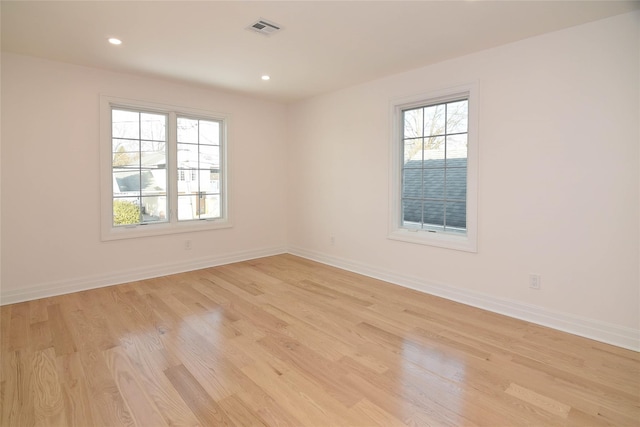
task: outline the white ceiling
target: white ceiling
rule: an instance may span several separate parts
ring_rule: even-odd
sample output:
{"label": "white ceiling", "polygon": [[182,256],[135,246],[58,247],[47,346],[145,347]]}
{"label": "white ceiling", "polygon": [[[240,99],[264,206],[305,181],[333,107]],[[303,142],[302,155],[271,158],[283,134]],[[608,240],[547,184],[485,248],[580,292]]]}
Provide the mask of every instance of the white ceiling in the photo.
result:
{"label": "white ceiling", "polygon": [[[2,50],[83,65],[180,80],[286,102],[301,99],[540,34],[600,19],[640,8],[640,1],[299,1],[64,1],[9,1],[0,2]],[[280,24],[284,29],[268,38],[244,29],[260,18]],[[109,36],[123,39],[121,47],[106,43]],[[272,76],[266,83],[259,78],[265,73]]]}

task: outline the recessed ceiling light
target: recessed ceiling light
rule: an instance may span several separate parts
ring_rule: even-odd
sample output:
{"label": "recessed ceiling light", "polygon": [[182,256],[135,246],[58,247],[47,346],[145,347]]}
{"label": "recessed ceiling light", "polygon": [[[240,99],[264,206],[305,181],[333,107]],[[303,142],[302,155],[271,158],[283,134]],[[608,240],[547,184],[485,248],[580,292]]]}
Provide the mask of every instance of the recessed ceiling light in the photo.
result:
{"label": "recessed ceiling light", "polygon": [[260,78],[265,81],[266,81],[270,80],[270,76],[268,75],[264,75]]}
{"label": "recessed ceiling light", "polygon": [[110,43],[114,45],[118,45],[122,44],[122,41],[120,39],[114,38],[110,38],[108,39],[109,43]]}

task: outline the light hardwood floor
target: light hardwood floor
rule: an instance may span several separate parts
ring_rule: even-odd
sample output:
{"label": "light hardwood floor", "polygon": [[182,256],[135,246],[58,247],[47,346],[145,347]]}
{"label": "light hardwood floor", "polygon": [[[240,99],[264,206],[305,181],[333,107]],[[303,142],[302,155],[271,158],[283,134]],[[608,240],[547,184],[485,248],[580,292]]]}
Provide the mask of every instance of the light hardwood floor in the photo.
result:
{"label": "light hardwood floor", "polygon": [[1,420],[3,426],[326,426],[639,426],[640,414],[640,354],[501,316],[288,255],[281,255],[230,265],[1,307]]}

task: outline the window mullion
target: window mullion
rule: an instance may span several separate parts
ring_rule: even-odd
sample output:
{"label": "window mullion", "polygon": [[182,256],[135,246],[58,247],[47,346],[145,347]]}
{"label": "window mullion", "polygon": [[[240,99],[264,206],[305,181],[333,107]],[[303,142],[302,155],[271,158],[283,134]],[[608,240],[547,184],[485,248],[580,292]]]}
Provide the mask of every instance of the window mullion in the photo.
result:
{"label": "window mullion", "polygon": [[143,200],[142,196],[143,192],[142,181],[142,113],[138,112],[138,149],[138,178],[139,184],[138,184],[139,216],[139,224],[143,224]]}
{"label": "window mullion", "polygon": [[227,198],[222,195],[227,194],[226,181],[226,170],[227,166],[226,155],[226,144],[222,144],[226,137],[225,133],[226,131],[226,127],[221,125],[218,130],[219,151],[218,170],[218,193],[220,201],[220,214],[226,216],[227,208]]}
{"label": "window mullion", "polygon": [[198,219],[201,219],[201,206],[202,202],[200,172],[201,142],[200,137],[201,139],[201,122],[202,121],[198,120],[198,136],[197,157],[197,161],[196,165],[197,165],[196,171],[197,189],[198,189],[196,199],[196,211]]}
{"label": "window mullion", "polygon": [[170,213],[169,222],[172,223],[177,223],[178,190],[177,149],[177,116],[175,112],[170,112],[168,115],[168,157],[167,161],[168,175],[168,192],[167,196],[168,200]]}
{"label": "window mullion", "polygon": [[426,136],[425,133],[425,108],[422,108],[422,130],[421,134],[422,138],[421,149],[421,179],[420,183],[421,193],[421,208],[420,229],[424,229],[425,223],[424,217],[425,215],[424,208],[425,210],[425,195],[426,193],[425,188],[424,177],[425,147]]}
{"label": "window mullion", "polygon": [[443,166],[444,170],[443,197],[443,228],[445,232],[447,229],[447,208],[448,204],[447,189],[447,168],[448,158],[447,154],[448,142],[448,113],[449,103],[444,103],[445,110],[444,125],[445,129],[444,134],[444,159]]}

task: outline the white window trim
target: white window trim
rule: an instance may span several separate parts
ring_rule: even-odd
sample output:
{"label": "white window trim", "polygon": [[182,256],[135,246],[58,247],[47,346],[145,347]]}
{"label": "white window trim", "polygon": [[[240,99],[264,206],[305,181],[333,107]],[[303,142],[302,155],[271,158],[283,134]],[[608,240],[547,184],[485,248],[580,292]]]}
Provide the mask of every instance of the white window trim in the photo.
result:
{"label": "white window trim", "polygon": [[[184,107],[103,95],[100,95],[100,188],[101,210],[101,237],[103,241],[154,236],[208,230],[212,230],[232,227],[231,216],[232,199],[230,181],[231,146],[228,142],[231,118],[228,114],[224,114]],[[112,136],[111,111],[112,107],[119,107],[167,114],[170,122],[176,123],[176,116],[180,115],[205,119],[222,120],[222,151],[221,158],[223,178],[221,192],[223,197],[221,219],[207,219],[188,221],[177,221],[177,200],[173,200],[177,193],[177,171],[175,166],[168,167],[168,191],[169,205],[171,209],[169,221],[162,223],[151,223],[117,227],[113,227],[113,200],[112,157]],[[174,163],[177,157],[176,132],[174,126],[168,126],[168,164]]]}
{"label": "white window trim", "polygon": [[[479,150],[478,127],[478,82],[471,83],[412,96],[394,99],[390,103],[391,126],[390,147],[390,181],[389,194],[390,206],[388,239],[471,252],[478,252],[478,166]],[[467,210],[466,217],[467,231],[466,235],[442,232],[431,232],[424,230],[412,230],[401,227],[402,221],[401,215],[402,177],[401,165],[404,157],[402,150],[402,111],[414,107],[418,107],[430,103],[443,102],[461,95],[468,96],[469,101],[468,118],[467,197]]]}

